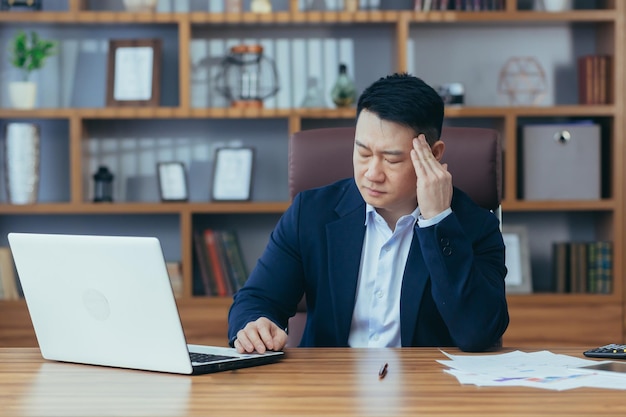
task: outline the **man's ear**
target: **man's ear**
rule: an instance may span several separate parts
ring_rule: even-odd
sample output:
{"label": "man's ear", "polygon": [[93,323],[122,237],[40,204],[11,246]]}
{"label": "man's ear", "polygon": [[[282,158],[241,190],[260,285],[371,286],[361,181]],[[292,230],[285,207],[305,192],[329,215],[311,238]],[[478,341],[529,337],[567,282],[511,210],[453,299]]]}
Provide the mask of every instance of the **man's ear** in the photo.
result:
{"label": "man's ear", "polygon": [[445,144],[442,140],[437,140],[431,147],[432,152],[434,156],[437,161],[440,161],[443,156],[445,149]]}

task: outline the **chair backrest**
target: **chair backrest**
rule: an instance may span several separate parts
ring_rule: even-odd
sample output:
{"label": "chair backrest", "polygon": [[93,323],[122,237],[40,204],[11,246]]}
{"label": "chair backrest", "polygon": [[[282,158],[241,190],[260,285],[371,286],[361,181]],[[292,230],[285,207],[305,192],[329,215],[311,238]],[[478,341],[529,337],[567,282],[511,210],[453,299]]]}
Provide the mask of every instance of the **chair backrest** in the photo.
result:
{"label": "chair backrest", "polygon": [[[498,214],[502,196],[502,159],[499,134],[496,130],[483,128],[443,127],[441,138],[446,145],[442,162],[448,163],[448,169],[452,176],[454,185],[469,195],[477,204]],[[291,199],[300,191],[325,185],[340,179],[354,176],[352,161],[355,127],[341,127],[306,130],[292,134],[289,140],[289,165],[288,170],[289,188]],[[306,321],[306,299],[302,299],[298,306],[298,312],[289,320],[289,336],[287,346],[294,347],[299,344]]]}
{"label": "chair backrest", "polygon": [[[501,145],[498,132],[493,129],[481,128],[443,127],[441,139],[447,144],[442,161],[448,164],[448,169],[452,176],[454,185],[465,192],[479,205],[493,211],[499,207],[502,199],[502,172]],[[306,130],[294,133],[289,140],[289,162],[288,173],[290,194],[292,198],[300,191],[325,185],[340,179],[353,176],[352,156],[355,131],[354,127],[342,127]]]}

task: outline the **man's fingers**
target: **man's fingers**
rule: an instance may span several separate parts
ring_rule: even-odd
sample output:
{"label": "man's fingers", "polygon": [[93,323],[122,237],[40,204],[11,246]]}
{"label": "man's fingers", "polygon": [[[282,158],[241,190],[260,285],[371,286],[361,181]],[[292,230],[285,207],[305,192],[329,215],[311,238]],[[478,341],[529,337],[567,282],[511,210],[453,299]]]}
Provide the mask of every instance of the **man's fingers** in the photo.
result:
{"label": "man's fingers", "polygon": [[270,323],[263,323],[264,325],[259,326],[258,331],[259,329],[259,335],[264,347],[270,350],[273,350],[274,344],[271,328],[272,324]]}
{"label": "man's fingers", "polygon": [[242,329],[237,334],[237,338],[234,343],[235,347],[241,353],[251,353],[255,350],[255,346],[249,338],[245,329]]}
{"label": "man's fingers", "polygon": [[286,333],[270,320],[266,318],[262,317],[253,322],[248,323],[244,328],[237,333],[237,337],[234,343],[234,347],[241,353],[251,353],[255,351],[259,353],[264,353],[268,350],[279,350],[283,348],[287,338]]}

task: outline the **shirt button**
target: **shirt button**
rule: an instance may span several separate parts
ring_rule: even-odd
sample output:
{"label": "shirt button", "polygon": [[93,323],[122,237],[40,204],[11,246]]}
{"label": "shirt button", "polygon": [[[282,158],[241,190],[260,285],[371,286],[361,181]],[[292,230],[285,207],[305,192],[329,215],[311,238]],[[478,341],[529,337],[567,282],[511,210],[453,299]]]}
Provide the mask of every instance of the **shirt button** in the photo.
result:
{"label": "shirt button", "polygon": [[440,243],[444,246],[449,246],[450,242],[449,243],[449,239],[444,237],[440,239]]}
{"label": "shirt button", "polygon": [[376,334],[372,336],[372,340],[377,341],[379,340],[379,336],[380,335]]}
{"label": "shirt button", "polygon": [[377,290],[379,291],[376,291],[376,297],[380,299],[381,298],[383,297],[383,292],[381,290]]}
{"label": "shirt button", "polygon": [[442,250],[443,254],[447,256],[450,256],[452,254],[452,250],[450,246],[445,246]]}

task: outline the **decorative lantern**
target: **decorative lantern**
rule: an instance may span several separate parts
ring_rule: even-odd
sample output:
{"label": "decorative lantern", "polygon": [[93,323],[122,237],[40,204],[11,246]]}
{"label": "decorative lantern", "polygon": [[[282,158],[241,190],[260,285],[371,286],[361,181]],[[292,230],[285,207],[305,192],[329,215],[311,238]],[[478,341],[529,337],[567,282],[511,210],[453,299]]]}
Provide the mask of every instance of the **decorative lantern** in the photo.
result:
{"label": "decorative lantern", "polygon": [[113,202],[113,197],[112,184],[114,176],[109,170],[106,166],[100,166],[97,172],[93,175],[94,183],[94,202]]}
{"label": "decorative lantern", "polygon": [[263,107],[263,100],[276,94],[279,90],[277,70],[274,61],[264,55],[262,45],[234,45],[221,64],[221,70],[216,79],[216,90],[230,100],[233,107]]}

